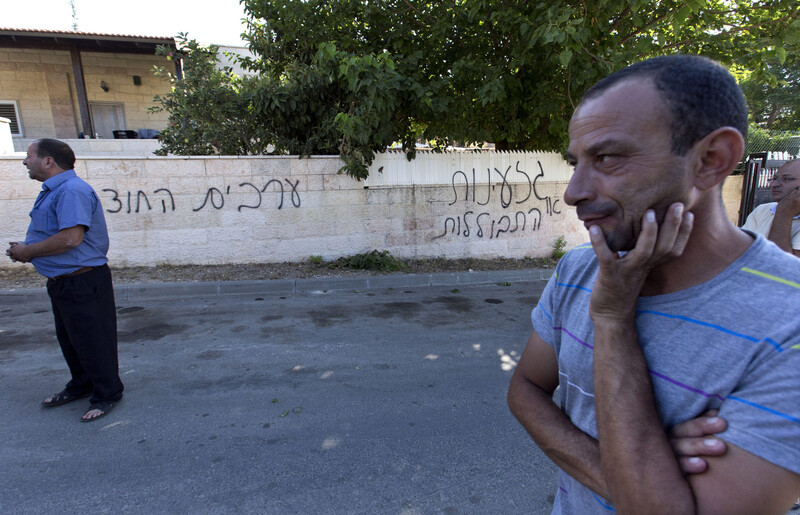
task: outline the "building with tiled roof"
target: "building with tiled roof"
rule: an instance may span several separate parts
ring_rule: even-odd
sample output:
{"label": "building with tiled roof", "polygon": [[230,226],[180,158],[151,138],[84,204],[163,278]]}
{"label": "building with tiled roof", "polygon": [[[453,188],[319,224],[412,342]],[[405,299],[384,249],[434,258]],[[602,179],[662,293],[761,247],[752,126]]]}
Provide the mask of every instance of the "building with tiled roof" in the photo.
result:
{"label": "building with tiled roof", "polygon": [[20,139],[33,139],[45,137],[64,139],[87,137],[114,138],[114,131],[128,131],[127,135],[151,135],[166,125],[167,113],[150,113],[154,95],[169,93],[170,83],[153,75],[153,66],[170,67],[180,74],[180,64],[155,55],[157,45],[175,47],[174,38],[167,37],[13,28],[0,28],[0,117],[11,119],[12,137]]}

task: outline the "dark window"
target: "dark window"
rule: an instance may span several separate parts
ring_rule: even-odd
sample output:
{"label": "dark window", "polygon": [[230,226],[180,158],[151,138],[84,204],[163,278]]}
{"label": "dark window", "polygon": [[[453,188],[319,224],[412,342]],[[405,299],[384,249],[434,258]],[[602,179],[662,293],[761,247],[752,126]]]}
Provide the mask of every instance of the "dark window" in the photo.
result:
{"label": "dark window", "polygon": [[12,135],[21,136],[22,132],[17,106],[15,102],[0,101],[0,117],[5,118],[10,120],[10,129]]}

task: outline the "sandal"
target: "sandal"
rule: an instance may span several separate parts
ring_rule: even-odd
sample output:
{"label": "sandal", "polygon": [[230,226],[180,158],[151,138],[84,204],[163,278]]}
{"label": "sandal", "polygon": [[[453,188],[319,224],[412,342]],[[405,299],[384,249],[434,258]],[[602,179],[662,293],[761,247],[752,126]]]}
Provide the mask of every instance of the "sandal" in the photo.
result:
{"label": "sandal", "polygon": [[[99,401],[101,402],[91,403],[90,406],[83,415],[80,422],[92,422],[102,418],[112,411],[116,404],[116,402],[112,401]],[[92,418],[84,418],[87,414],[93,410],[97,410],[101,412],[101,414]]]}
{"label": "sandal", "polygon": [[46,399],[41,402],[42,407],[54,407],[69,403],[89,396],[92,393],[75,394],[71,394],[65,390],[62,391],[51,396],[49,401]]}

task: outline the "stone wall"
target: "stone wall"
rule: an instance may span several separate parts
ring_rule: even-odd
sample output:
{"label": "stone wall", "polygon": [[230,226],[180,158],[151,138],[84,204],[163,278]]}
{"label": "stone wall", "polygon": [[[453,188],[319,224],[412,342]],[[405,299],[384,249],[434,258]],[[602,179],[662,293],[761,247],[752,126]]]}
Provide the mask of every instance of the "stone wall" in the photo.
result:
{"label": "stone wall", "polygon": [[[80,119],[69,51],[2,48],[0,52],[0,100],[14,100],[18,102],[23,136],[27,138],[76,138],[80,130]],[[146,110],[153,105],[153,95],[169,93],[170,86],[167,82],[154,76],[152,70],[154,65],[163,66],[169,64],[165,59],[155,56],[127,54],[81,52],[88,102],[111,102],[124,104],[127,127],[134,129],[144,128],[163,129],[168,117],[166,113],[151,114]],[[142,83],[139,87],[133,84],[133,75],[140,75]],[[110,87],[108,92],[103,91],[100,87],[101,79]]]}
{"label": "stone wall", "polygon": [[[78,139],[60,138],[60,140],[68,144],[79,158],[91,156],[144,156],[153,155],[155,151],[161,148],[160,142],[155,139]],[[18,152],[26,152],[28,146],[38,138],[13,138],[13,148]]]}
{"label": "stone wall", "polygon": [[[572,245],[584,241],[583,228],[560,198],[566,184],[561,179],[551,180],[545,168],[539,181],[500,179],[471,182],[467,196],[464,184],[393,185],[389,186],[370,185],[336,173],[343,163],[336,157],[239,157],[187,158],[154,156],[137,158],[86,157],[79,160],[75,171],[96,189],[105,209],[112,243],[110,258],[117,266],[196,263],[201,264],[300,261],[317,254],[329,259],[375,250],[388,250],[397,257],[514,257],[550,255],[554,238],[564,234]],[[0,191],[1,241],[21,240],[28,223],[28,214],[41,185],[29,179],[19,157],[0,159],[0,177],[5,187]],[[2,267],[12,264],[1,259]]]}
{"label": "stone wall", "polygon": [[[327,260],[377,249],[404,258],[446,257],[451,258],[537,257],[551,254],[555,238],[564,235],[570,247],[587,241],[586,233],[574,210],[562,202],[570,169],[557,154],[496,154],[477,158],[475,166],[446,156],[433,168],[424,154],[402,168],[390,153],[377,157],[368,181],[360,182],[336,173],[343,163],[336,157],[313,157],[301,160],[294,157],[86,157],[79,159],[75,171],[96,189],[104,207],[111,238],[110,260],[117,266],[172,264],[206,264],[301,261],[318,254]],[[22,240],[40,184],[29,179],[19,156],[0,158],[0,218],[0,241]],[[736,184],[725,188],[728,198],[735,190]],[[1,259],[1,267],[20,266]],[[488,158],[493,164],[482,168]]]}
{"label": "stone wall", "polygon": [[738,175],[734,176],[729,176],[725,181],[723,185],[723,201],[728,217],[733,224],[738,225],[738,216],[741,203],[743,179],[744,175]]}

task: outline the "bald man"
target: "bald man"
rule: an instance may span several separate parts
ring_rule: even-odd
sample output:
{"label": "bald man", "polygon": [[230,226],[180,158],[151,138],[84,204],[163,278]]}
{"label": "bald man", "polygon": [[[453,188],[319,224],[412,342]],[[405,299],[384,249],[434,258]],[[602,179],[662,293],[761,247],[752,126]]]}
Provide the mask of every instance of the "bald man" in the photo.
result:
{"label": "bald man", "polygon": [[763,235],[782,249],[800,258],[800,159],[786,163],[780,167],[771,182],[771,195],[773,202],[762,204],[756,207],[741,228]]}

